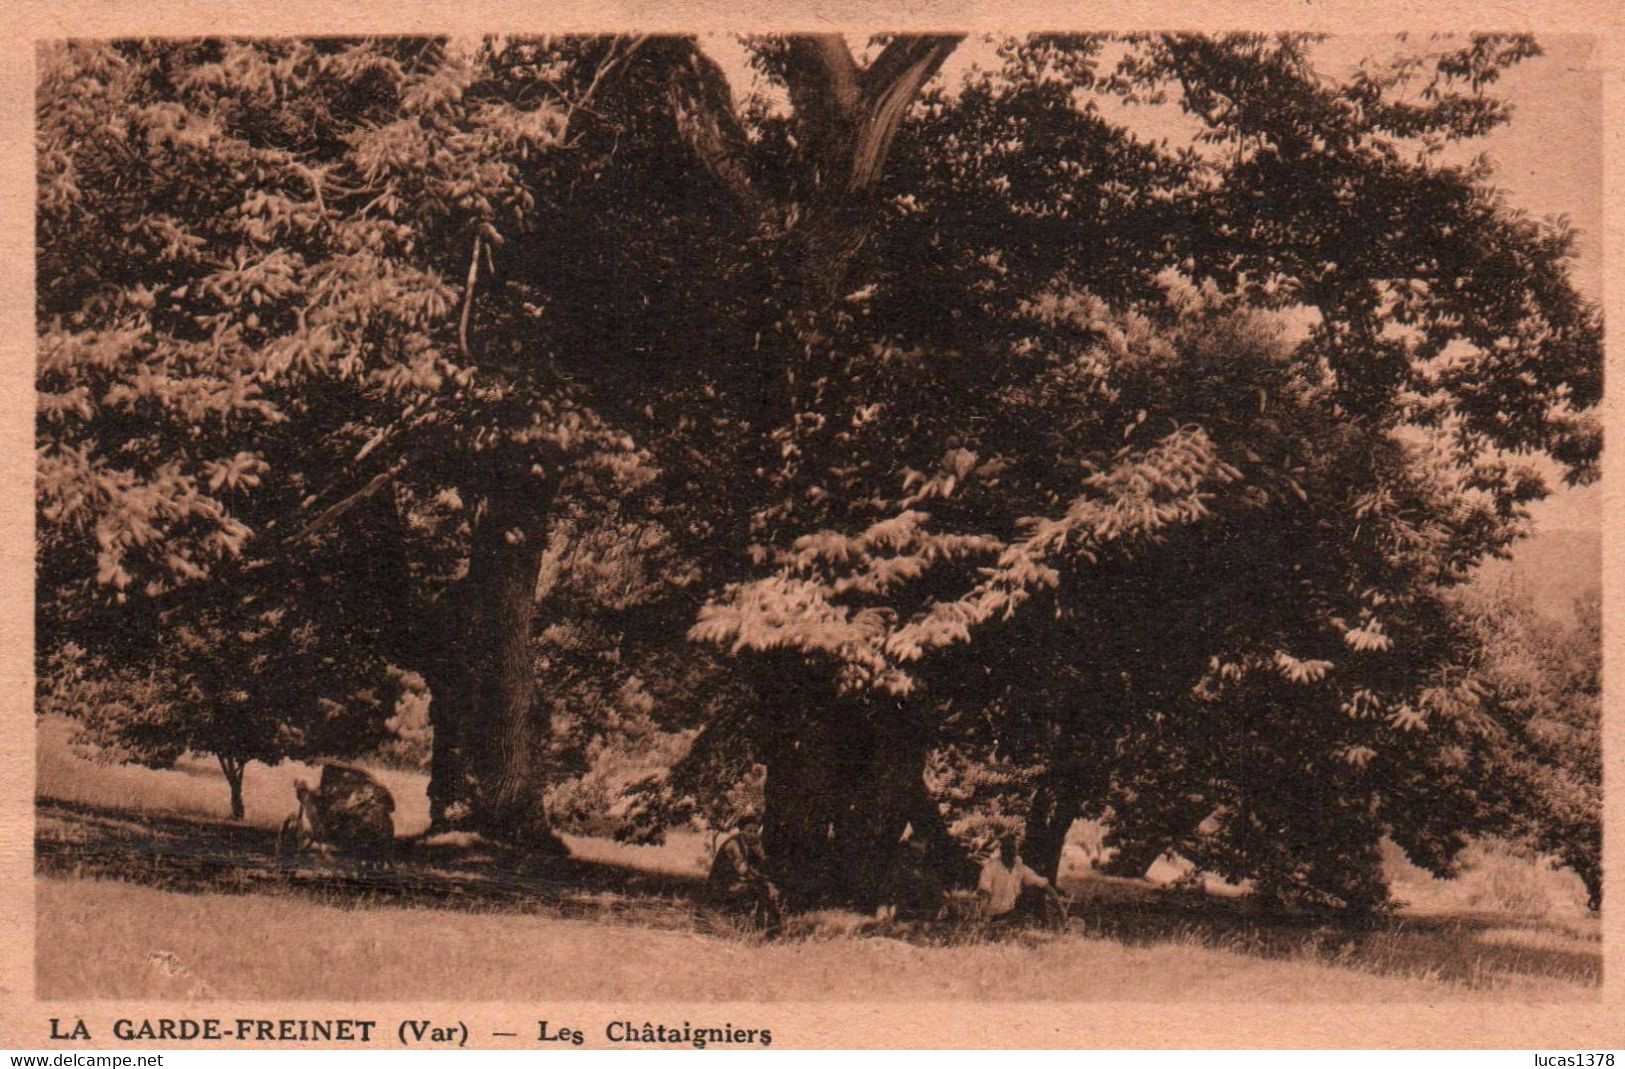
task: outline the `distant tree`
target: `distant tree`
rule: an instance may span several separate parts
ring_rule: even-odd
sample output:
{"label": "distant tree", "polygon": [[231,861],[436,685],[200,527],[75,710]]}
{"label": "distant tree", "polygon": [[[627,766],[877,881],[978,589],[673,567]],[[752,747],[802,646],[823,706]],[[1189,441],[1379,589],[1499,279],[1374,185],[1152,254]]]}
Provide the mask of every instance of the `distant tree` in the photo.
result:
{"label": "distant tree", "polygon": [[74,723],[101,759],[123,763],[140,762],[152,767],[168,767],[187,750],[186,740],[167,729],[172,719],[167,692],[151,671],[138,671],[103,659],[71,641],[52,648],[39,664],[36,715],[60,717]]}
{"label": "distant tree", "polygon": [[1477,675],[1502,728],[1493,748],[1493,770],[1502,783],[1505,828],[1537,851],[1560,860],[1583,880],[1592,909],[1599,908],[1602,896],[1601,625],[1601,590],[1595,590],[1577,601],[1574,621],[1566,624],[1544,616],[1506,592],[1479,593],[1462,601],[1482,651]]}
{"label": "distant tree", "polygon": [[165,769],[184,753],[213,755],[218,761],[229,788],[232,819],[243,819],[243,778],[248,763],[363,755],[390,739],[388,723],[405,685],[379,653],[385,647],[367,620],[350,619],[352,613],[372,616],[367,592],[378,579],[374,556],[346,556],[316,547],[310,569],[272,597],[239,587],[167,607],[155,617],[159,634],[132,638],[129,643],[90,650],[70,640],[46,651],[39,676],[40,711],[68,716],[79,725],[80,738],[113,759]]}

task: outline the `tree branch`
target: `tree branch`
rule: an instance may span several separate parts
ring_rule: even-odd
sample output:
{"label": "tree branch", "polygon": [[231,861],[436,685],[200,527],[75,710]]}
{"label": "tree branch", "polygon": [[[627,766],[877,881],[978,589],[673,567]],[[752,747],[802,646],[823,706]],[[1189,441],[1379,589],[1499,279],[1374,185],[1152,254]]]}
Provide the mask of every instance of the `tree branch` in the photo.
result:
{"label": "tree branch", "polygon": [[877,182],[903,116],[924,85],[938,70],[962,39],[964,35],[939,35],[935,36],[901,36],[893,39],[863,74],[862,81],[868,113],[858,132],[847,187],[852,193],[867,189]]}
{"label": "tree branch", "polygon": [[[878,179],[902,118],[922,88],[962,40],[964,35],[904,35],[893,38],[867,70],[859,70],[843,38],[837,34],[787,35],[784,76],[795,114],[826,173],[817,184],[833,191],[858,192],[870,189]],[[756,186],[749,171],[747,139],[735,112],[727,80],[719,66],[690,37],[661,40],[658,50],[668,65],[667,95],[679,132],[708,172],[731,194],[746,214],[758,223],[770,221],[773,206]]]}
{"label": "tree branch", "polygon": [[463,300],[463,306],[459,317],[458,332],[459,349],[465,360],[470,358],[468,339],[468,333],[472,307],[478,278],[478,267],[482,244],[482,235],[476,233],[466,279]]}
{"label": "tree branch", "polygon": [[[571,124],[577,111],[591,112],[590,104],[595,94],[607,77],[616,67],[626,63],[648,40],[648,34],[634,37],[619,37],[612,42],[605,56],[600,62],[588,85],[579,97],[567,103],[563,126],[566,142]],[[625,48],[620,48],[624,41]]]}
{"label": "tree branch", "polygon": [[897,35],[887,44],[880,54],[862,73],[861,80],[865,94],[871,99],[875,99],[921,61],[935,57],[933,65],[916,84],[916,89],[932,74],[963,39],[964,35]]}
{"label": "tree branch", "polygon": [[843,38],[838,34],[810,34],[787,36],[784,74],[790,101],[798,117],[819,122],[854,122],[861,110],[862,94],[859,70]]}
{"label": "tree branch", "polygon": [[679,132],[714,179],[733,196],[747,216],[758,223],[768,220],[769,204],[755,187],[749,171],[746,138],[734,110],[727,80],[718,65],[689,38],[673,38],[661,43],[670,60],[666,94]]}
{"label": "tree branch", "polygon": [[283,540],[284,545],[293,546],[312,537],[337,520],[357,505],[369,498],[388,485],[412,462],[414,456],[407,454],[398,458],[386,469],[376,475],[359,489],[325,509]]}

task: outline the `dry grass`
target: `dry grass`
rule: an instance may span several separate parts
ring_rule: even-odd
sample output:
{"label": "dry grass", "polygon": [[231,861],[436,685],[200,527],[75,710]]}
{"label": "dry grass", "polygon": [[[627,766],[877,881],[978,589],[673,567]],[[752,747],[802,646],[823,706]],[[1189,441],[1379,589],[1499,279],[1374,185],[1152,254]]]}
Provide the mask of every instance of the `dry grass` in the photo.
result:
{"label": "dry grass", "polygon": [[[229,792],[217,763],[213,757],[186,755],[172,769],[156,770],[134,765],[100,764],[89,759],[72,747],[73,724],[59,717],[40,718],[36,741],[37,797],[142,813],[225,819],[229,814]],[[294,779],[317,780],[320,771],[295,761],[273,766],[250,763],[244,778],[245,826],[276,829],[295,808]],[[396,833],[409,836],[427,829],[429,821],[426,776],[408,771],[382,768],[372,770],[396,797]]]}
{"label": "dry grass", "polygon": [[677,831],[668,834],[664,843],[659,845],[632,845],[605,839],[568,835],[561,836],[570,848],[572,857],[588,862],[634,868],[644,871],[682,877],[702,876],[709,870],[710,856],[706,836],[697,832]]}
{"label": "dry grass", "polygon": [[1384,859],[1393,878],[1397,896],[1406,900],[1411,914],[1421,916],[1468,912],[1507,916],[1525,920],[1537,920],[1568,928],[1584,927],[1590,918],[1584,884],[1570,869],[1554,867],[1550,859],[1534,859],[1520,855],[1501,843],[1491,840],[1470,844],[1461,857],[1462,875],[1453,881],[1438,881],[1409,865],[1395,849]]}
{"label": "dry grass", "polygon": [[1197,938],[1131,946],[1101,937],[1031,933],[1003,942],[938,947],[885,938],[811,938],[765,943],[602,923],[520,915],[381,908],[363,912],[287,897],[174,894],[118,882],[43,878],[37,889],[41,940],[37,971],[39,998],[313,998],[403,999],[456,996],[462,999],[837,1000],[999,999],[1004,1000],[1404,1001],[1472,997],[1571,998],[1585,990],[1536,975],[1482,987],[1441,982],[1427,975],[1379,976],[1311,959],[1269,960],[1203,945]]}
{"label": "dry grass", "polygon": [[[215,759],[187,754],[171,770],[94,762],[71,745],[73,725],[60,717],[41,718],[37,736],[37,798],[156,816],[223,820],[229,815],[229,793]],[[676,875],[703,874],[708,863],[705,835],[676,832],[661,846],[636,846],[571,835],[562,836],[578,858]],[[274,831],[295,808],[294,780],[316,781],[320,770],[296,761],[276,765],[250,764],[244,779],[245,827]],[[374,766],[370,770],[389,788],[396,802],[395,823],[397,836],[408,837],[426,832],[429,822],[426,774]]]}

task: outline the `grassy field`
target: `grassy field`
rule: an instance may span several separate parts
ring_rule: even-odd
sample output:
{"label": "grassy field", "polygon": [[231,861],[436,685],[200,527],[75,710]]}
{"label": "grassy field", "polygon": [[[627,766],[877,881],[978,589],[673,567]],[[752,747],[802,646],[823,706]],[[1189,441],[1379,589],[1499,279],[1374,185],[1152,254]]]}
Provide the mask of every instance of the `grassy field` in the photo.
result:
{"label": "grassy field", "polygon": [[[49,717],[39,720],[37,739],[37,796],[140,813],[225,818],[229,813],[229,793],[216,760],[187,754],[170,770],[153,770],[134,765],[100,764],[88,760],[72,746],[73,724],[63,718]],[[246,825],[274,830],[295,808],[294,782],[298,777],[314,783],[320,771],[295,761],[271,767],[256,763],[249,765],[243,783]],[[396,834],[413,836],[427,828],[429,820],[425,775],[408,771],[380,769],[374,771],[396,797]]]}
{"label": "grassy field", "polygon": [[[994,933],[970,923],[881,927],[855,914],[827,913],[797,918],[783,937],[769,942],[694,901],[707,856],[701,836],[676,836],[663,848],[568,837],[572,858],[539,863],[478,845],[411,841],[394,869],[384,874],[328,858],[280,864],[273,856],[274,829],[291,805],[294,767],[249,770],[247,821],[223,821],[225,791],[217,770],[202,761],[164,772],[93,766],[69,751],[64,726],[48,724],[42,736],[37,824],[37,992],[42,998],[414,998],[449,994],[475,999],[963,999],[1377,1001],[1483,997],[1552,1000],[1595,997],[1600,978],[1600,931],[1571,875],[1477,846],[1471,871],[1460,881],[1435,881],[1392,852],[1389,874],[1409,907],[1381,926],[1351,928],[1255,917],[1242,901],[1101,876],[1072,856],[1062,883],[1077,899],[1067,930]],[[421,776],[384,773],[397,797],[403,836],[426,825]]]}
{"label": "grassy field", "polygon": [[[1198,930],[1131,944],[1105,935],[1024,933],[1004,941],[931,946],[883,936],[855,938],[814,928],[799,937],[766,944],[734,935],[664,930],[624,921],[578,920],[514,913],[381,907],[364,913],[301,897],[215,894],[182,895],[120,882],[46,877],[37,888],[41,939],[37,991],[42,998],[251,998],[459,999],[842,1000],[1006,999],[1019,1000],[1406,1001],[1455,997],[1563,998],[1585,994],[1585,984],[1552,972],[1546,952],[1465,941],[1459,932],[1438,940],[1440,949],[1472,950],[1479,971],[1465,981],[1447,981],[1398,935],[1374,960],[1369,947],[1345,955],[1335,936],[1277,960],[1250,951],[1245,941],[1212,947]],[[1354,965],[1358,956],[1387,974]]]}

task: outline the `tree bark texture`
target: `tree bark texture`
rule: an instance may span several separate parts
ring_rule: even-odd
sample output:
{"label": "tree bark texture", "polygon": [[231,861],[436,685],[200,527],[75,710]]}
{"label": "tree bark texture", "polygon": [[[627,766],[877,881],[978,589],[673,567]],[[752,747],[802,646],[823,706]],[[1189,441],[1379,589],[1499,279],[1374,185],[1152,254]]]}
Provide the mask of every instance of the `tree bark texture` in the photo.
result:
{"label": "tree bark texture", "polygon": [[462,603],[466,592],[462,583],[450,589],[436,608],[433,630],[437,631],[436,641],[428,642],[419,669],[430,691],[429,717],[432,730],[429,796],[431,829],[436,831],[472,828],[473,817],[470,784],[464,770],[464,726],[472,700],[473,677],[469,660],[472,654],[467,641],[472,620]]}
{"label": "tree bark texture", "polygon": [[471,593],[478,599],[477,625],[472,631],[481,668],[474,687],[474,700],[463,736],[480,742],[469,749],[466,771],[472,777],[475,823],[485,833],[528,849],[562,850],[562,845],[546,826],[537,753],[546,742],[546,732],[538,729],[534,715],[535,666],[531,646],[537,580],[545,547],[545,529],[538,512],[521,503],[493,496],[485,521],[476,529],[468,579]]}
{"label": "tree bark texture", "polygon": [[842,900],[848,893],[835,836],[855,770],[848,765],[852,752],[845,726],[814,720],[805,730],[781,739],[779,745],[764,755],[767,774],[764,788],[763,845],[774,875],[794,907]]}
{"label": "tree bark texture", "polygon": [[1058,880],[1067,834],[1080,813],[1082,799],[1073,784],[1057,783],[1039,787],[1029,809],[1021,853],[1026,863],[1038,873],[1053,881]]}
{"label": "tree bark texture", "polygon": [[866,711],[838,699],[822,715],[808,719],[800,730],[785,731],[764,761],[768,768],[763,844],[775,872],[795,905],[849,905],[866,911],[875,907],[882,880],[900,848],[905,831],[926,844],[928,863],[938,870],[945,884],[963,884],[974,877],[974,867],[950,834],[922,776],[931,739],[930,723],[901,711]]}

